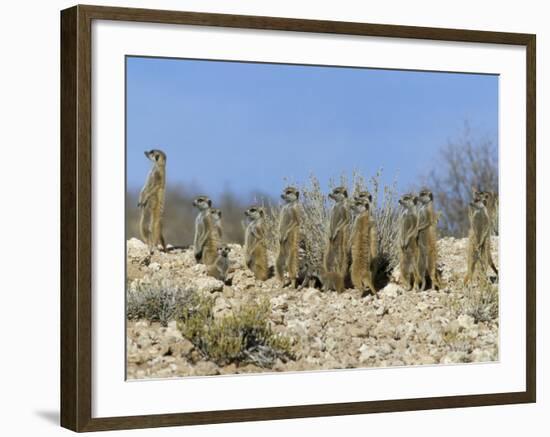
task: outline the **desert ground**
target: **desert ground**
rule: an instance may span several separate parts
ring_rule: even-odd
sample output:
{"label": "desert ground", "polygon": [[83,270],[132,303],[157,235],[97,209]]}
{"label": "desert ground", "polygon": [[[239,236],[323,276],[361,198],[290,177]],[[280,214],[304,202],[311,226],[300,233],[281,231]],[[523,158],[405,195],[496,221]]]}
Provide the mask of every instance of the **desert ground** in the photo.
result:
{"label": "desert ground", "polygon": [[[439,265],[444,285],[440,290],[407,291],[398,284],[398,269],[394,270],[387,285],[374,296],[351,288],[340,294],[332,291],[324,292],[314,288],[293,289],[280,287],[274,278],[264,282],[255,280],[251,272],[243,267],[242,247],[232,244],[230,258],[234,269],[231,286],[206,275],[206,266],[195,263],[191,249],[178,249],[167,253],[159,252],[149,256],[146,245],[133,238],[127,241],[127,287],[129,305],[146,290],[176,289],[193,290],[197,295],[211,298],[213,320],[223,320],[250,303],[261,301],[268,302],[268,325],[275,336],[280,335],[288,339],[292,357],[276,357],[267,365],[258,364],[257,360],[239,360],[228,362],[211,359],[194,339],[185,338],[175,315],[167,311],[165,317],[138,318],[129,307],[127,325],[127,375],[129,379],[174,377],[258,372],[269,372],[486,362],[498,360],[498,286],[489,282],[488,289],[476,285],[466,288],[461,283],[466,269],[465,254],[467,239],[442,238],[438,241]],[[492,237],[493,257],[498,266],[498,237]]]}

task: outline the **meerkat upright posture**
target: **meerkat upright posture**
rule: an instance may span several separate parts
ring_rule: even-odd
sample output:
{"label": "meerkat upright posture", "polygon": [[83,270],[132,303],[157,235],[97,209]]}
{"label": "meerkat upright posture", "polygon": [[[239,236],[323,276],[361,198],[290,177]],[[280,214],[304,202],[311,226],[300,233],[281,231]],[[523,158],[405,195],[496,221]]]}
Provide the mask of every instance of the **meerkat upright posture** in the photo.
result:
{"label": "meerkat upright posture", "polygon": [[264,221],[265,213],[264,208],[257,206],[252,206],[244,212],[247,219],[247,225],[245,231],[245,241],[244,245],[245,259],[246,266],[253,272],[256,279],[263,280],[267,280],[269,275],[266,240],[266,234]]}
{"label": "meerkat upright posture", "polygon": [[214,221],[211,215],[210,210],[212,206],[212,201],[206,196],[199,196],[194,199],[193,205],[200,211],[195,220],[194,253],[196,261],[208,265],[215,263],[217,256],[217,250],[221,243],[220,238],[214,226]]}
{"label": "meerkat upright posture", "polygon": [[400,252],[400,266],[401,280],[404,286],[407,290],[416,289],[420,285],[421,279],[418,270],[418,264],[419,252],[417,240],[418,232],[418,217],[416,209],[417,201],[417,197],[411,194],[404,194],[399,201],[402,208],[402,212],[400,218],[400,234],[399,238]]}
{"label": "meerkat upright posture", "polygon": [[346,187],[335,187],[329,195],[329,196],[335,203],[331,211],[325,252],[323,261],[324,275],[328,273],[334,273],[341,276],[342,280],[346,277],[349,265],[348,261],[349,249],[349,231],[351,216],[347,202],[348,193]]}
{"label": "meerkat upright posture", "polygon": [[473,185],[472,190],[472,198],[475,202],[477,199],[482,198],[486,200],[486,207],[489,217],[491,224],[491,232],[496,235],[498,232],[498,220],[497,216],[498,210],[498,194],[494,192],[490,191],[483,191]]}
{"label": "meerkat upright posture", "polygon": [[419,251],[418,264],[418,270],[421,280],[420,290],[424,290],[426,283],[426,277],[429,277],[432,288],[440,289],[440,279],[437,270],[437,218],[434,211],[433,204],[433,195],[431,191],[427,189],[420,190],[418,198],[418,239],[417,237]]}
{"label": "meerkat upright posture", "polygon": [[373,274],[373,262],[377,253],[377,236],[376,227],[373,225],[369,211],[370,205],[367,199],[366,201],[356,197],[350,205],[355,217],[351,230],[350,236],[351,256],[351,279],[354,287],[365,292],[367,286],[373,294],[377,291],[374,285]]}
{"label": "meerkat upright posture", "polygon": [[210,208],[210,215],[212,219],[214,232],[217,233],[217,237],[221,242],[223,238],[222,216],[222,213],[220,209],[216,208]]}
{"label": "meerkat upright posture", "polygon": [[488,191],[481,191],[474,187],[472,190],[472,199],[474,203],[478,202],[480,199],[484,201],[487,213],[489,217],[490,227],[489,239],[488,244],[488,263],[491,268],[498,277],[498,270],[495,265],[491,253],[491,245],[490,236],[498,232],[497,214],[498,210],[498,197],[496,193]]}
{"label": "meerkat upright posture", "polygon": [[164,238],[162,232],[162,216],[164,208],[166,175],[166,154],[157,148],[149,151],[145,151],[145,155],[152,163],[152,167],[148,175],[145,183],[139,195],[138,205],[141,209],[140,226],[140,231],[142,239],[149,247],[150,253],[160,244],[164,250],[166,248]]}
{"label": "meerkat upright posture", "polygon": [[468,239],[467,268],[467,272],[464,281],[465,285],[469,283],[475,273],[475,269],[479,266],[481,275],[485,276],[489,262],[490,252],[490,242],[491,224],[489,215],[487,211],[486,199],[483,197],[476,197],[469,205],[469,217],[470,227]]}
{"label": "meerkat upright posture", "polygon": [[299,202],[299,191],[293,187],[287,187],[281,195],[285,203],[280,212],[279,225],[279,251],[277,256],[275,268],[277,278],[284,286],[284,272],[288,271],[290,284],[294,288],[296,288],[298,269],[298,251],[301,216]]}
{"label": "meerkat upright posture", "polygon": [[229,261],[228,256],[231,249],[226,245],[218,247],[217,252],[217,256],[215,262],[207,266],[207,271],[209,275],[214,277],[225,282],[227,281],[227,274],[229,267]]}

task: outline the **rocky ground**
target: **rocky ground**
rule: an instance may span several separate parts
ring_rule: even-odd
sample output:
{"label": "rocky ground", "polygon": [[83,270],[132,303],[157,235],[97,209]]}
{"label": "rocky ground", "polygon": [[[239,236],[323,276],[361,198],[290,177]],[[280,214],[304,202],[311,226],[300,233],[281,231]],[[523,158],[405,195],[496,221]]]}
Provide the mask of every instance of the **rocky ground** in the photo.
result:
{"label": "rocky ground", "polygon": [[[460,284],[466,268],[465,261],[466,239],[445,238],[437,242],[444,288],[438,291],[432,290],[420,292],[406,291],[396,283],[396,276],[374,297],[355,290],[348,290],[341,294],[308,288],[299,291],[279,288],[276,280],[256,281],[251,272],[243,268],[242,250],[239,245],[230,245],[232,249],[230,258],[235,268],[231,287],[206,275],[205,266],[195,264],[191,250],[176,250],[149,256],[145,245],[137,239],[129,240],[127,246],[127,282],[129,290],[135,290],[153,283],[174,283],[193,288],[216,299],[214,309],[216,317],[223,317],[248,302],[262,298],[268,298],[272,309],[270,319],[274,331],[282,333],[292,339],[296,359],[285,362],[278,360],[272,368],[261,368],[251,364],[221,366],[206,360],[190,341],[182,336],[175,321],[170,321],[166,327],[146,320],[127,320],[127,378],[152,378],[256,372],[293,371],[366,367],[378,367],[498,361],[498,318],[486,321],[475,320],[466,308],[467,291]],[[499,240],[493,236],[493,258],[498,265],[497,249]]]}

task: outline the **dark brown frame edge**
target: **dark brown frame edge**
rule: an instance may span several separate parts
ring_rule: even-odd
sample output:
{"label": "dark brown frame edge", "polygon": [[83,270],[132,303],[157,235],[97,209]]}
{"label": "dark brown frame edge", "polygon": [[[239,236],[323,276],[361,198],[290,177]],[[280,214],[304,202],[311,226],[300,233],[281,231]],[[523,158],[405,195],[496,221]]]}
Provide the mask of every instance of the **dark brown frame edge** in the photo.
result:
{"label": "dark brown frame edge", "polygon": [[[523,403],[536,402],[536,120],[536,35],[527,34],[310,20],[282,18],[90,6],[78,5],[61,12],[61,329],[61,425],[77,432],[168,426],[313,417]],[[92,257],[91,246],[91,166],[91,24],[94,19],[129,21],[325,33],[518,45],[526,47],[527,147],[527,248],[526,391],[506,393],[296,406],[169,414],[91,418],[92,395],[91,266]]]}

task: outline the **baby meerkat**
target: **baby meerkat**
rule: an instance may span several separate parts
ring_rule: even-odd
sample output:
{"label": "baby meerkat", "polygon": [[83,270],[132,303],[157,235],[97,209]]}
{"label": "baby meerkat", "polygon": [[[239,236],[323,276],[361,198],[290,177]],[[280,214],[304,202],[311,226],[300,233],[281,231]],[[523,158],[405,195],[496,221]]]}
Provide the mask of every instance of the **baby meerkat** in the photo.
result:
{"label": "baby meerkat", "polygon": [[420,284],[421,280],[418,270],[418,265],[419,251],[417,242],[418,230],[418,216],[416,211],[416,207],[418,200],[413,194],[404,194],[399,201],[402,208],[402,212],[400,218],[400,234],[399,238],[400,260],[400,266],[401,280],[404,286],[408,291],[413,288],[417,289]]}
{"label": "baby meerkat", "polygon": [[214,263],[207,266],[208,275],[212,276],[216,278],[225,282],[227,281],[227,275],[229,267],[229,261],[228,256],[231,250],[230,247],[224,245],[217,248],[217,257]]}
{"label": "baby meerkat", "polygon": [[490,242],[491,224],[489,215],[487,211],[486,199],[482,197],[478,197],[469,204],[469,217],[470,227],[468,239],[467,266],[467,272],[463,282],[467,285],[470,281],[475,273],[476,267],[479,267],[481,277],[485,277],[489,262],[490,252]]}
{"label": "baby meerkat", "polygon": [[329,195],[329,196],[335,203],[332,208],[330,215],[330,220],[323,265],[325,273],[331,272],[339,274],[344,280],[348,272],[349,263],[348,259],[349,251],[349,231],[351,216],[347,202],[348,195],[346,187],[335,187]]}
{"label": "baby meerkat", "polygon": [[440,288],[440,279],[437,270],[437,218],[434,211],[433,204],[433,194],[429,189],[424,189],[419,192],[418,201],[418,246],[419,250],[418,265],[418,270],[421,280],[420,290],[424,290],[426,283],[426,277],[429,277],[432,287],[438,289]]}
{"label": "baby meerkat", "polygon": [[145,151],[145,155],[152,163],[152,167],[148,175],[145,183],[139,195],[138,205],[141,209],[140,226],[140,231],[143,241],[148,245],[150,253],[160,244],[164,251],[166,247],[162,231],[162,217],[164,209],[165,196],[166,166],[166,155],[163,151],[156,149]]}
{"label": "baby meerkat", "polygon": [[258,206],[251,206],[244,212],[248,223],[246,227],[244,248],[245,256],[245,264],[254,274],[257,279],[264,281],[269,278],[269,273],[267,253],[265,224],[264,223],[265,212],[263,208]]}
{"label": "baby meerkat", "polygon": [[194,199],[193,205],[200,211],[195,220],[194,253],[196,261],[208,265],[212,264],[216,261],[217,255],[217,250],[221,243],[220,239],[217,232],[214,228],[214,222],[210,213],[212,202],[207,196],[199,196]]}
{"label": "baby meerkat", "polygon": [[373,262],[377,254],[377,233],[369,212],[370,204],[366,199],[355,198],[350,205],[355,217],[351,230],[350,240],[351,252],[351,279],[354,287],[359,290],[364,291],[369,288],[372,293],[376,293],[373,277]]}
{"label": "baby meerkat", "polygon": [[298,249],[301,219],[301,215],[299,201],[299,191],[293,187],[286,187],[281,196],[285,203],[282,208],[279,217],[279,250],[276,261],[275,269],[277,278],[281,284],[288,285],[284,280],[284,274],[286,270],[289,275],[289,282],[292,287],[296,289],[298,269]]}

